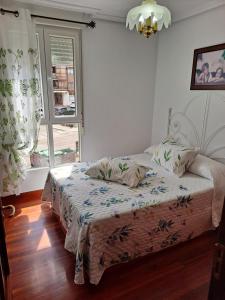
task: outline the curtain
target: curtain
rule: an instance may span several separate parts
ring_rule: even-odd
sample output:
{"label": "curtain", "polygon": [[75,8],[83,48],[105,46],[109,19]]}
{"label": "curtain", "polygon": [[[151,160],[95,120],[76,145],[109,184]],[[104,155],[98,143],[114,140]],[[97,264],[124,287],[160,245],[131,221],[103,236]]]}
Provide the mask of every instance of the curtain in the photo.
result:
{"label": "curtain", "polygon": [[39,58],[37,46],[37,40],[35,30],[35,26],[32,21],[29,11],[23,9],[19,11],[19,17],[7,14],[0,17],[0,196],[5,196],[11,194],[18,193],[21,182],[24,178],[26,169],[23,155],[27,155],[33,151],[37,144],[41,113],[41,97],[39,65]]}

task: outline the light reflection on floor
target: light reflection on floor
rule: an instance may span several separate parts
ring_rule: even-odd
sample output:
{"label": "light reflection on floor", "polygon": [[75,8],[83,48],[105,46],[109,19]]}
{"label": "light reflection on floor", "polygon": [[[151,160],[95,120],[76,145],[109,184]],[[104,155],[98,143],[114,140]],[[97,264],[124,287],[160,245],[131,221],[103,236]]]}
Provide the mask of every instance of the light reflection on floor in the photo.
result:
{"label": "light reflection on floor", "polygon": [[51,247],[51,245],[49,237],[47,232],[46,229],[44,229],[42,234],[40,238],[40,240],[37,247],[37,251],[45,249]]}

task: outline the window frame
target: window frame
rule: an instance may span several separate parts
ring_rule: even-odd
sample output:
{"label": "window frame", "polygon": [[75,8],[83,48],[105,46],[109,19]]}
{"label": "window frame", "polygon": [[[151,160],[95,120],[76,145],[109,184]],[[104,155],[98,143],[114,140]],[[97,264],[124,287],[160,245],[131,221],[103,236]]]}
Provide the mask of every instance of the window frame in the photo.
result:
{"label": "window frame", "polygon": [[[81,159],[81,130],[83,122],[82,118],[83,116],[83,106],[82,83],[82,67],[81,44],[81,30],[77,29],[67,28],[66,29],[61,27],[48,25],[36,25],[36,32],[38,35],[38,39],[40,59],[40,67],[42,86],[43,116],[41,120],[41,125],[47,126],[48,141],[49,157],[49,168],[55,167],[54,151],[53,125],[70,123],[71,124],[78,124],[79,130],[79,156]],[[52,63],[51,58],[50,37],[52,36],[71,38],[73,41],[74,75],[75,79],[74,88],[76,92],[75,98],[77,104],[76,111],[76,115],[66,116],[61,116],[59,117],[55,116],[54,99],[52,73]]]}

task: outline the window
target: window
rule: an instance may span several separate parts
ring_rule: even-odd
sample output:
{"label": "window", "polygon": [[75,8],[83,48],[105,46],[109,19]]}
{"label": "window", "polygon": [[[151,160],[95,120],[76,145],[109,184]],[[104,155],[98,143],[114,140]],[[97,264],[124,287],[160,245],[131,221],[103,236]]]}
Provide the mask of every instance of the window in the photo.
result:
{"label": "window", "polygon": [[66,163],[76,162],[80,160],[80,125],[82,120],[81,81],[81,66],[80,43],[80,34],[79,30],[66,30],[55,28],[39,26],[37,32],[39,48],[42,83],[43,107],[43,115],[39,134],[38,145],[35,151],[27,160],[30,167],[50,167]]}

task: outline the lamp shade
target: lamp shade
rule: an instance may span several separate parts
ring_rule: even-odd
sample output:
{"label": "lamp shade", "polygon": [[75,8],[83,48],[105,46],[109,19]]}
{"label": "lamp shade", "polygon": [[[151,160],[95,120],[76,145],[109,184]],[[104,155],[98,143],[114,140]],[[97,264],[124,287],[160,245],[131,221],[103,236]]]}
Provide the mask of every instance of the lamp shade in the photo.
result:
{"label": "lamp shade", "polygon": [[152,32],[147,36],[145,37],[149,37],[151,33],[155,33],[163,28],[163,24],[167,29],[171,23],[171,14],[168,8],[165,7],[157,4],[158,3],[154,0],[146,0],[139,6],[134,8],[129,11],[127,16],[126,25],[131,30],[133,30],[135,26],[137,30],[137,31],[141,33],[146,32],[144,31],[148,30]]}

